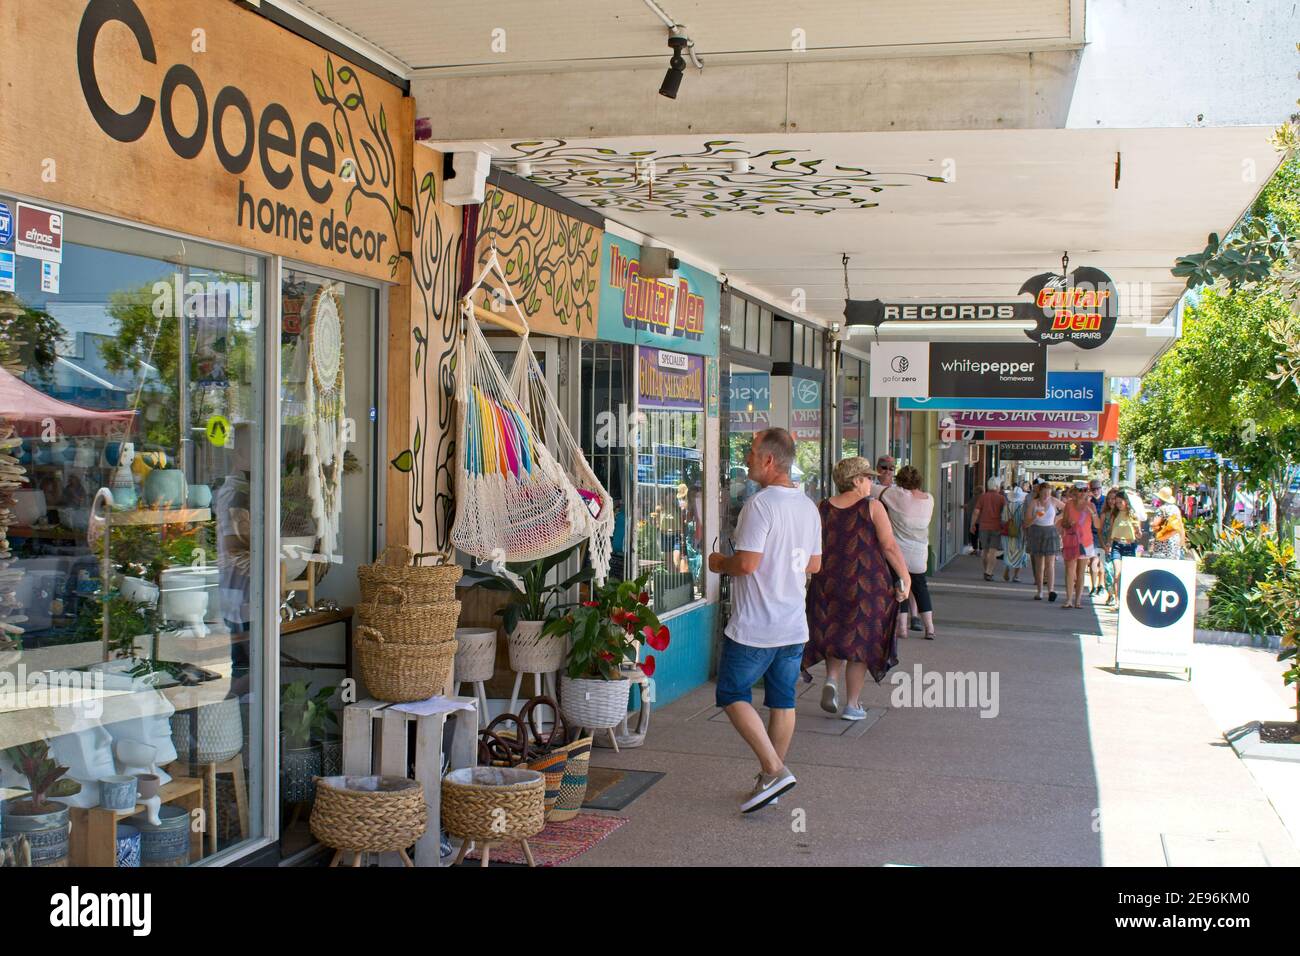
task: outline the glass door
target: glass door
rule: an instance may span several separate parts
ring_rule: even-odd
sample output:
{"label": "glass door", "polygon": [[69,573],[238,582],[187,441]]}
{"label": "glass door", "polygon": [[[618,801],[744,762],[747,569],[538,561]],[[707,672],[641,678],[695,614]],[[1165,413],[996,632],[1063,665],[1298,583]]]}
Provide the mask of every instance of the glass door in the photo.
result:
{"label": "glass door", "polygon": [[345,617],[359,599],[356,568],[372,560],[375,550],[378,396],[376,357],[378,291],[370,287],[287,267],[282,275],[280,415],[281,443],[279,571],[281,698],[281,855],[288,858],[314,845],[308,827],[315,776],[341,773],[340,682],[348,675]]}

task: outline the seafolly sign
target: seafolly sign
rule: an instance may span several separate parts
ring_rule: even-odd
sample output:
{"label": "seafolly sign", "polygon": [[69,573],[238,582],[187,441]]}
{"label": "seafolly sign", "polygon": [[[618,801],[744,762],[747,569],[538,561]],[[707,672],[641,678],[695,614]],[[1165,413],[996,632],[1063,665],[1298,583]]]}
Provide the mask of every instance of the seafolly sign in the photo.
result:
{"label": "seafolly sign", "polygon": [[1041,399],[1046,395],[1047,372],[1046,350],[1043,346],[999,343],[878,343],[873,343],[871,355],[871,396],[876,397],[928,397]]}

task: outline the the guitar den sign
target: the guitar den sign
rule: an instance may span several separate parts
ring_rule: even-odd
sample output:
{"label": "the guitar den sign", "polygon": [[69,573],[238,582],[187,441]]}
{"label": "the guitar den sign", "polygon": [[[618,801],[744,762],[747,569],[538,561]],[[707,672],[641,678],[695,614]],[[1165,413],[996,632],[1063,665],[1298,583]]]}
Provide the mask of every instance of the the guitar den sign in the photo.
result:
{"label": "the guitar den sign", "polygon": [[1118,292],[1110,277],[1098,268],[1082,267],[1069,271],[1067,255],[1062,258],[1062,273],[1042,273],[1027,279],[1018,292],[1033,296],[1032,301],[993,303],[921,302],[887,303],[880,300],[848,300],[845,309],[846,326],[879,326],[888,321],[924,322],[929,321],[1021,321],[1034,323],[1034,328],[1025,330],[1026,336],[1033,342],[1044,345],[1070,343],[1084,349],[1095,349],[1108,340],[1115,328],[1118,316]]}

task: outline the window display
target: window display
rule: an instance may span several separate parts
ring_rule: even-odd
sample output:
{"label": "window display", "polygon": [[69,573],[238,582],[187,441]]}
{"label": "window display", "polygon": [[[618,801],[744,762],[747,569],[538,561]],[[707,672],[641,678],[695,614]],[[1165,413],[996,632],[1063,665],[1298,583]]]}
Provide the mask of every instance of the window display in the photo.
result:
{"label": "window display", "polygon": [[644,417],[637,431],[637,529],[636,552],[639,573],[651,570],[652,607],[661,615],[703,597],[704,513],[703,503],[704,357],[645,347],[638,347],[638,408]]}
{"label": "window display", "polygon": [[308,825],[315,776],[341,774],[338,685],[345,677],[344,627],[330,614],[334,609],[353,607],[359,599],[356,569],[374,556],[375,475],[374,466],[378,405],[375,367],[376,289],[299,270],[285,270],[281,286],[281,513],[279,550],[282,632],[281,639],[281,751],[282,855],[288,857],[313,845]]}
{"label": "window display", "polygon": [[[0,292],[0,482],[9,514],[0,525],[0,796],[5,797],[0,834],[5,842],[25,841],[36,864],[181,866],[259,835],[261,672],[262,629],[251,609],[260,606],[262,491],[262,261],[257,257],[55,210],[42,211],[58,220],[63,242],[57,270],[41,259],[17,256],[14,290]],[[140,852],[119,857],[114,835],[117,820],[138,833]],[[191,812],[206,806],[201,826],[191,826]]]}
{"label": "window display", "polygon": [[[796,461],[791,476],[815,502],[824,496],[822,481],[822,384],[819,380],[797,377],[790,377],[790,432],[796,443]],[[796,335],[801,326],[795,325]]]}

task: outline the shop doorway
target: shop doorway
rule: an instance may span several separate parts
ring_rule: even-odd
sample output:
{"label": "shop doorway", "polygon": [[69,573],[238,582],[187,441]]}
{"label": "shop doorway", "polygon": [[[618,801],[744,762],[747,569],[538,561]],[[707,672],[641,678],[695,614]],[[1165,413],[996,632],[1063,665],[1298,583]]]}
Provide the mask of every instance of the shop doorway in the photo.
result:
{"label": "shop doorway", "polygon": [[299,857],[316,846],[307,826],[314,792],[312,777],[342,773],[340,684],[348,676],[345,619],[360,600],[356,567],[373,560],[375,554],[379,461],[377,348],[379,288],[310,270],[286,266],[282,271],[279,404],[281,465],[280,484],[279,572],[281,703],[280,737],[281,859]]}

